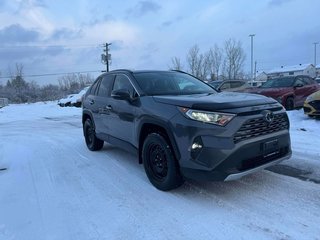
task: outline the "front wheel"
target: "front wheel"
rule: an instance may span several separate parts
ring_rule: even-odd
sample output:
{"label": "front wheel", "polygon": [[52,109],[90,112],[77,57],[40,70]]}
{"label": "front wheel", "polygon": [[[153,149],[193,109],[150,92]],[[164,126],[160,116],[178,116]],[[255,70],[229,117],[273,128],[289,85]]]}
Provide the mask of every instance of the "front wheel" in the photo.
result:
{"label": "front wheel", "polygon": [[164,191],[171,190],[178,187],[182,185],[183,179],[179,171],[179,167],[177,162],[172,152],[170,145],[166,139],[162,136],[156,133],[152,133],[147,136],[144,142],[142,151],[142,155],[144,167],[148,178],[153,185],[158,189]]}
{"label": "front wheel", "polygon": [[294,101],[293,97],[289,97],[286,99],[285,106],[286,110],[293,110],[294,108]]}
{"label": "front wheel", "polygon": [[86,144],[89,150],[93,151],[97,151],[102,149],[104,142],[96,137],[95,132],[94,126],[92,121],[90,120],[92,119],[87,119],[84,124],[83,127]]}

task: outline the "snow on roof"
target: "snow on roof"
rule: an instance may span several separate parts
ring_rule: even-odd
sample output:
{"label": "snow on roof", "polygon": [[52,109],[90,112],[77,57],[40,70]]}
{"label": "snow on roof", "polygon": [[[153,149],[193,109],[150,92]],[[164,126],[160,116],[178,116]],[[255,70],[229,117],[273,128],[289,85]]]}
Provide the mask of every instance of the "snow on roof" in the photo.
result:
{"label": "snow on roof", "polygon": [[320,68],[320,64],[317,64],[316,67],[318,70]]}
{"label": "snow on roof", "polygon": [[271,73],[279,73],[286,72],[301,71],[305,70],[305,69],[311,65],[313,65],[309,63],[307,64],[301,64],[289,66],[283,66],[273,69],[267,72],[270,74]]}

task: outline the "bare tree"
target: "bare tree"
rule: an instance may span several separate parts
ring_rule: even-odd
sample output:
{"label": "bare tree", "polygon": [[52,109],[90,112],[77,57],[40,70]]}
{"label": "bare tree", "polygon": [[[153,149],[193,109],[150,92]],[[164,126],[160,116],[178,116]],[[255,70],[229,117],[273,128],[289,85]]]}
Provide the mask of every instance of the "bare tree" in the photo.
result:
{"label": "bare tree", "polygon": [[188,66],[189,66],[189,72],[193,75],[203,80],[204,80],[207,78],[209,67],[209,59],[207,54],[201,54],[198,45],[194,45],[194,46],[190,48],[186,58]]}
{"label": "bare tree", "polygon": [[77,92],[83,88],[84,87],[91,84],[94,80],[92,76],[89,74],[70,74],[63,76],[58,79],[58,82],[61,90],[68,93],[73,93]]}
{"label": "bare tree", "polygon": [[207,78],[210,73],[210,56],[208,51],[207,53],[199,55],[199,59],[198,64],[199,64],[197,70],[198,68],[198,77],[203,80],[207,80]]}
{"label": "bare tree", "polygon": [[187,63],[189,67],[190,72],[191,74],[196,76],[197,75],[196,73],[200,71],[198,71],[199,61],[199,53],[200,49],[199,49],[198,45],[194,45],[194,46],[190,48],[188,53],[187,56]]}
{"label": "bare tree", "polygon": [[229,79],[234,79],[241,78],[243,75],[243,66],[245,59],[245,54],[240,41],[236,41],[235,39],[230,39],[225,42],[224,48],[225,52],[224,68],[224,72],[225,76]]}
{"label": "bare tree", "polygon": [[171,65],[172,63],[171,67],[169,67],[170,69],[175,70],[182,70],[183,68],[183,66],[182,66],[180,58],[176,57],[172,57],[174,58],[171,58]]}
{"label": "bare tree", "polygon": [[214,48],[210,48],[209,53],[208,51],[208,56],[209,68],[210,76],[212,80],[218,80],[222,65],[223,61],[223,56],[222,49],[217,46],[219,45],[215,44]]}

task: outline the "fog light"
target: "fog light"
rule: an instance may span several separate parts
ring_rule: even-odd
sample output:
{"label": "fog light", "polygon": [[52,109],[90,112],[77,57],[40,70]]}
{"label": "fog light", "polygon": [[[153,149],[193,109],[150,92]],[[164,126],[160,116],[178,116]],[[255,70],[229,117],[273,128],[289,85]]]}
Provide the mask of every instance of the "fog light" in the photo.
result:
{"label": "fog light", "polygon": [[196,159],[202,151],[202,150],[204,146],[202,140],[200,136],[199,136],[195,138],[192,144],[189,148],[189,150],[191,153],[191,155],[192,159]]}
{"label": "fog light", "polygon": [[192,150],[201,149],[202,147],[202,145],[198,143],[193,143],[191,147]]}

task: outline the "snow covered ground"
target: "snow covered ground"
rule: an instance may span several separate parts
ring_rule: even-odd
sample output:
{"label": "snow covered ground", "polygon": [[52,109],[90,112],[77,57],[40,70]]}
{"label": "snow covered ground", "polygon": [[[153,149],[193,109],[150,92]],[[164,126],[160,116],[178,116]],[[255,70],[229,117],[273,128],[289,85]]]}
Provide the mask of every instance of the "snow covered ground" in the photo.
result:
{"label": "snow covered ground", "polygon": [[[106,144],[101,152],[91,152],[87,150],[82,134],[81,121],[81,109],[71,108],[60,108],[54,103],[38,104],[11,105],[0,110],[0,169],[5,169],[0,172],[0,240],[71,240],[138,239],[320,239],[320,184],[314,183],[320,180],[320,122],[304,116],[302,110],[289,112],[293,153],[292,159],[282,163],[280,169],[272,169],[280,174],[265,170],[233,182],[188,182],[178,189],[170,192],[162,192],[157,190],[149,183],[142,166],[137,163],[138,157]],[[287,173],[294,170],[298,172],[291,177]]]}

